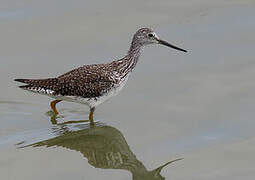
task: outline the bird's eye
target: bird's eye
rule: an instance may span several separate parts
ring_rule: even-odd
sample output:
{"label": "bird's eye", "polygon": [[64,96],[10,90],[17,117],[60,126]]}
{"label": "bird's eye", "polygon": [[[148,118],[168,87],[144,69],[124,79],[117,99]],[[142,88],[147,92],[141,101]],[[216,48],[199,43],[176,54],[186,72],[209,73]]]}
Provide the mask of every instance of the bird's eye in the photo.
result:
{"label": "bird's eye", "polygon": [[148,34],[149,37],[153,37],[154,35],[151,33]]}

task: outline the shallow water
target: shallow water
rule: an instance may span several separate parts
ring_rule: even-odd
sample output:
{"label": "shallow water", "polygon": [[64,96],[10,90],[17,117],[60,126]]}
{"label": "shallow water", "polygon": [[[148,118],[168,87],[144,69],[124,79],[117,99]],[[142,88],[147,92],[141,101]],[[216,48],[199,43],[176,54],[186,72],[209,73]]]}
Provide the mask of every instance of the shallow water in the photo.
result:
{"label": "shallow water", "polygon": [[[0,25],[1,29],[0,58],[0,80],[1,84],[0,103],[0,178],[9,180],[24,179],[154,179],[156,174],[159,178],[174,179],[207,179],[211,180],[226,179],[254,179],[255,173],[255,131],[254,111],[255,107],[254,84],[255,66],[254,55],[255,35],[255,3],[251,0],[211,1],[207,0],[175,1],[130,1],[122,2],[113,0],[102,3],[91,1],[40,1],[34,2],[24,0],[0,2]],[[13,78],[40,78],[57,75],[84,64],[105,62],[122,57],[128,48],[133,33],[141,26],[150,26],[164,39],[189,51],[188,53],[183,53],[159,46],[151,46],[145,48],[136,69],[122,92],[116,97],[103,104],[96,110],[95,117],[98,126],[91,128],[86,123],[60,124],[67,121],[86,120],[88,115],[88,108],[78,104],[63,102],[58,105],[60,117],[55,120],[48,112],[50,98],[29,93],[17,88],[17,83],[13,82]],[[170,161],[179,158],[185,158],[163,168],[159,176],[154,170]]]}

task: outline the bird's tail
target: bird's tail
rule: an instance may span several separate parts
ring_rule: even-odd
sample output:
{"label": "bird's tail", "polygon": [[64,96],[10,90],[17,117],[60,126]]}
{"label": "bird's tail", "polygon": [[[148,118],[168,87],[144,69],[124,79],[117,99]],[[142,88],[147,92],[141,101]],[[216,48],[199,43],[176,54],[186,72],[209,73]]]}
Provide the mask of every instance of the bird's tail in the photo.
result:
{"label": "bird's tail", "polygon": [[23,89],[28,90],[35,92],[47,94],[53,94],[55,91],[59,83],[57,78],[49,78],[47,79],[14,79],[14,81],[20,82],[25,84],[27,85],[24,85],[18,86]]}
{"label": "bird's tail", "polygon": [[15,81],[27,84],[31,84],[37,80],[34,79],[14,79],[14,81]]}

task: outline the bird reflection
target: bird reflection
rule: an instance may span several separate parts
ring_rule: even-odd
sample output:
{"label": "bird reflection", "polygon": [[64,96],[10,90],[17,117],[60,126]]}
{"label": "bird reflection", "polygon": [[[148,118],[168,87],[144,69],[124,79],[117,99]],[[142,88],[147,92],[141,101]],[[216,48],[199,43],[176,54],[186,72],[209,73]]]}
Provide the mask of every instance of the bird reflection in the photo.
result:
{"label": "bird reflection", "polygon": [[46,140],[29,145],[29,146],[36,147],[44,146],[49,147],[56,146],[63,147],[80,152],[87,159],[89,164],[96,168],[107,169],[120,169],[129,171],[132,175],[132,180],[158,180],[165,179],[160,173],[163,168],[169,164],[176,161],[181,159],[176,159],[172,161],[168,162],[161,166],[155,169],[150,171],[138,160],[133,152],[132,152],[123,135],[119,130],[113,127],[103,124],[97,123],[93,126],[88,125],[80,123],[73,124],[67,124],[55,125],[54,132],[58,134],[56,137]]}

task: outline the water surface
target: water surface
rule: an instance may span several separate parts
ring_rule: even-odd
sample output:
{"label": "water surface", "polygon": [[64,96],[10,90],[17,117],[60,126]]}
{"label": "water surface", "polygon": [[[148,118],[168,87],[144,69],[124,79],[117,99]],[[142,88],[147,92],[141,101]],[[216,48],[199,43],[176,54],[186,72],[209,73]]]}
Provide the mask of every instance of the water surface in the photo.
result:
{"label": "water surface", "polygon": [[[254,179],[255,124],[254,119],[255,100],[254,91],[255,64],[254,60],[255,30],[255,2],[250,0],[221,0],[211,1],[207,0],[175,1],[109,1],[105,2],[85,1],[41,1],[33,2],[21,0],[1,2],[0,15],[1,38],[0,49],[0,80],[1,84],[0,103],[0,170],[1,178],[10,180],[21,179],[136,179],[148,179],[154,177],[154,170],[171,161],[180,158],[185,159],[165,166],[157,176],[169,179],[207,179],[211,180],[226,179]],[[190,51],[186,54],[156,45],[145,48],[139,62],[126,87],[118,96],[105,103],[96,110],[95,117],[99,126],[92,129],[84,123],[60,125],[52,123],[53,119],[48,115],[50,98],[25,92],[17,88],[14,78],[41,78],[59,75],[75,67],[85,64],[107,62],[122,57],[126,52],[134,32],[141,26],[153,27],[161,38]],[[58,105],[61,117],[56,119],[58,123],[77,120],[87,120],[88,108],[79,104],[63,102]],[[23,148],[19,147],[31,145]]]}

